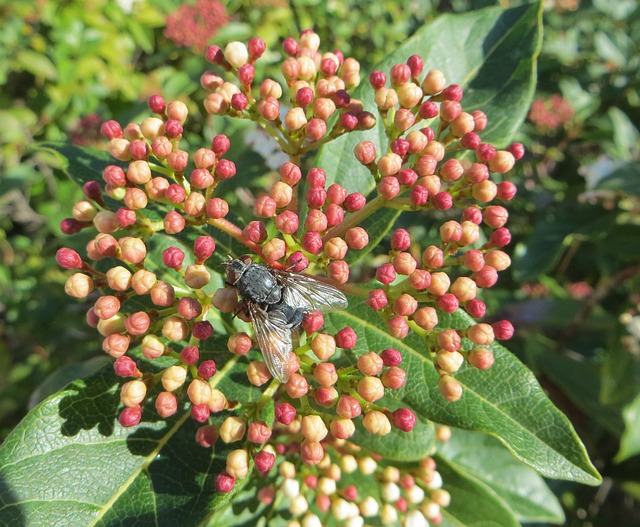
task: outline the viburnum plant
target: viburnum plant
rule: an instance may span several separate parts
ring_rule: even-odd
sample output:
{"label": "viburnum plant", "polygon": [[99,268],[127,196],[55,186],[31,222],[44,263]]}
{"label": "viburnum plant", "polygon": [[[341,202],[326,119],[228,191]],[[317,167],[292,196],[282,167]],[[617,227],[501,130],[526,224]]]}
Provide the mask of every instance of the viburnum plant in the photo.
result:
{"label": "viburnum plant", "polygon": [[[356,59],[325,49],[313,30],[283,40],[279,78],[257,78],[255,65],[267,48],[261,37],[206,49],[212,68],[201,76],[206,114],[253,121],[287,156],[262,191],[249,192],[231,184],[237,173],[229,138],[220,132],[196,147],[183,142],[189,114],[186,104],[157,95],[148,98],[149,116],[136,123],[104,122],[102,129],[112,160],[89,156],[82,170],[69,168],[85,192],[61,227],[64,234],[90,233],[84,253],[61,247],[56,261],[69,272],[67,294],[88,301],[87,323],[102,337],[102,348],[114,365],[46,400],[3,445],[3,465],[27,461],[32,448],[47,452],[44,476],[69,456],[84,461],[82,470],[52,474],[28,489],[18,485],[13,513],[34,524],[48,513],[75,519],[75,524],[140,524],[283,525],[450,525],[489,519],[503,526],[524,521],[561,521],[562,513],[541,479],[521,461],[544,475],[595,484],[599,477],[567,419],[548,400],[531,373],[498,343],[514,333],[510,321],[491,319],[482,297],[509,265],[508,201],[517,193],[509,174],[524,153],[523,145],[507,141],[525,116],[532,93],[539,30],[536,7],[507,11],[493,10],[440,19],[460,31],[466,27],[485,48],[482,61],[474,64],[475,47],[467,63],[438,70],[444,29],[434,25],[415,36],[372,73],[362,73]],[[244,254],[268,268],[306,274],[335,285],[348,296],[349,308],[326,313],[308,310],[295,334],[286,384],[271,376],[236,288],[225,273],[225,263]],[[33,505],[45,487],[54,494],[52,503]],[[75,491],[73,505],[55,502]],[[252,217],[246,216],[246,200],[252,202]]]}

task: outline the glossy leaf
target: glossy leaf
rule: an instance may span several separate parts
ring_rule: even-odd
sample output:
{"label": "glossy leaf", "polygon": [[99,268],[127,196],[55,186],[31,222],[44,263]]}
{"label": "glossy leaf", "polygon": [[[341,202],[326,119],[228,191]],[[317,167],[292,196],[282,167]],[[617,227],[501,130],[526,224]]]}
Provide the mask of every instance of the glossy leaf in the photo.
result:
{"label": "glossy leaf", "polygon": [[[353,351],[356,356],[371,350],[380,351],[389,347],[399,349],[403,356],[403,366],[411,380],[405,386],[389,395],[412,409],[419,415],[432,421],[470,430],[482,431],[498,438],[520,459],[545,476],[578,481],[589,484],[599,484],[600,476],[589,460],[585,450],[567,418],[556,408],[546,396],[532,373],[506,349],[496,343],[491,346],[496,360],[490,371],[480,371],[468,366],[463,367],[455,376],[465,389],[462,398],[454,403],[447,403],[438,391],[438,376],[431,358],[427,356],[424,341],[413,332],[401,340],[390,336],[378,315],[361,301],[351,298],[349,310],[327,315],[332,327],[352,326],[358,336],[358,343]],[[453,318],[440,314],[441,327],[466,328],[472,323],[472,318],[459,312]]]}
{"label": "glossy leaf", "polygon": [[634,456],[640,454],[640,394],[633,401],[624,408],[623,413],[623,417],[625,425],[625,429],[621,437],[620,448],[615,458],[615,462],[621,462]]}
{"label": "glossy leaf", "polygon": [[[386,71],[395,63],[403,63],[413,54],[421,54],[425,61],[425,70],[438,69],[444,73],[448,82],[461,85],[465,90],[462,109],[469,111],[480,109],[489,116],[489,125],[482,133],[483,140],[505,148],[527,114],[534,93],[537,57],[541,44],[540,5],[532,4],[511,9],[489,8],[458,15],[442,15],[424,26],[379,64],[375,69]],[[353,133],[332,142],[321,150],[317,163],[327,171],[327,182],[341,184],[351,192],[358,191],[367,194],[373,187],[373,181],[368,170],[360,165],[353,155],[353,149],[362,140],[374,141],[379,152],[385,152],[387,147],[383,124],[379,119],[375,128],[363,133]],[[363,71],[363,80],[354,97],[365,102],[365,106],[373,103],[373,91]]]}
{"label": "glossy leaf", "polygon": [[436,457],[437,469],[441,475],[444,482],[443,488],[451,494],[451,502],[448,507],[441,509],[442,517],[441,527],[470,527],[487,525],[489,519],[489,525],[497,527],[520,527],[520,523],[501,496],[489,485],[477,479],[440,457]]}
{"label": "glossy leaf", "polygon": [[[468,477],[484,483],[498,495],[521,522],[545,522],[559,524],[565,520],[562,508],[554,495],[537,473],[517,460],[495,439],[487,435],[467,432],[460,430],[453,430],[451,439],[438,448],[438,456],[446,458],[447,463]],[[452,501],[456,502],[456,496],[452,496]]]}

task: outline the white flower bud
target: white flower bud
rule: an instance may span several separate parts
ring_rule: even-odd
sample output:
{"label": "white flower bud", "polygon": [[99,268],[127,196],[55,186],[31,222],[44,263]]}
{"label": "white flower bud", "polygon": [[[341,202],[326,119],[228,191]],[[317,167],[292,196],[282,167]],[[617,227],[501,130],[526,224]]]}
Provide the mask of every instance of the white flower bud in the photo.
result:
{"label": "white flower bud", "polygon": [[365,475],[370,475],[374,473],[377,467],[377,463],[373,458],[369,457],[362,457],[358,462],[358,466],[361,473]]}
{"label": "white flower bud", "polygon": [[302,521],[302,527],[322,527],[322,523],[318,516],[310,512],[308,512],[304,517]]}
{"label": "white flower bud", "polygon": [[436,471],[434,471],[432,480],[426,485],[429,490],[438,489],[442,487],[443,483],[441,475]]}
{"label": "white flower bud", "polygon": [[382,487],[382,492],[381,494],[384,501],[392,503],[396,501],[400,498],[401,494],[400,489],[398,485],[392,482],[386,482]]}
{"label": "white flower bud", "polygon": [[372,517],[377,515],[379,510],[379,505],[376,499],[370,496],[368,496],[360,503],[359,508],[360,512],[363,517]]}
{"label": "white flower bud", "polygon": [[364,525],[364,520],[362,516],[358,515],[357,515],[348,519],[345,523],[345,527],[363,527]]}
{"label": "white flower bud", "polygon": [[348,502],[342,498],[336,498],[332,503],[331,508],[331,512],[334,518],[339,521],[343,521],[347,519],[351,510],[350,506]]}
{"label": "white flower bud", "polygon": [[248,50],[245,44],[241,42],[235,41],[229,43],[225,48],[224,52],[224,56],[228,63],[233,67],[237,69],[244,65],[248,62],[249,57]]}
{"label": "white flower bud", "polygon": [[291,501],[289,509],[291,513],[295,516],[300,516],[307,512],[309,506],[307,501],[305,497],[301,495],[296,495]]}
{"label": "white flower bud", "polygon": [[298,481],[294,479],[285,479],[281,488],[282,492],[287,498],[292,499],[300,494],[300,485]]}
{"label": "white flower bud", "polygon": [[429,527],[429,523],[421,512],[417,510],[411,510],[406,513],[405,520],[405,524],[404,522],[405,527]]}
{"label": "white flower bud", "polygon": [[381,511],[381,517],[383,524],[394,524],[398,519],[397,509],[393,505],[389,504],[383,504]]}
{"label": "white flower bud", "polygon": [[407,499],[410,503],[416,504],[420,503],[424,500],[425,494],[422,488],[416,485],[415,485],[406,490],[405,495]]}
{"label": "white flower bud", "polygon": [[358,463],[354,456],[349,454],[342,457],[340,461],[341,468],[345,473],[349,474],[355,471],[358,467]]}
{"label": "white flower bud", "polygon": [[336,493],[336,481],[330,478],[323,477],[318,480],[317,490],[321,493],[330,496]]}

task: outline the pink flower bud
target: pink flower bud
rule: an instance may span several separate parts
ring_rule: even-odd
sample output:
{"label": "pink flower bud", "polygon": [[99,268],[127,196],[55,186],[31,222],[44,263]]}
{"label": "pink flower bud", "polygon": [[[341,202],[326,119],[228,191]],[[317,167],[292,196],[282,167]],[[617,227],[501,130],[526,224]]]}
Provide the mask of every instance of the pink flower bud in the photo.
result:
{"label": "pink flower bud", "polygon": [[474,278],[477,286],[481,288],[489,288],[496,284],[498,279],[498,273],[496,269],[490,266],[485,265],[481,270],[474,274]]}
{"label": "pink flower bud", "polygon": [[331,203],[325,209],[325,215],[327,219],[327,224],[328,228],[334,227],[338,225],[343,221],[344,217],[344,210],[341,206],[337,204]]}
{"label": "pink flower bud", "polygon": [[353,328],[347,326],[338,332],[335,336],[336,345],[341,348],[346,349],[353,349],[357,342],[357,335]]}
{"label": "pink flower bud", "polygon": [[258,444],[262,444],[267,442],[271,436],[272,432],[266,423],[259,421],[254,421],[249,424],[247,436],[247,439],[251,442]]}
{"label": "pink flower bud", "polygon": [[380,356],[383,362],[384,366],[390,367],[391,366],[395,366],[399,365],[402,361],[402,357],[401,353],[397,350],[392,348],[387,348],[380,353]]}
{"label": "pink flower bud", "polygon": [[290,255],[287,259],[287,266],[290,271],[295,272],[301,272],[305,270],[309,265],[309,261],[304,254],[300,251],[296,251]]}
{"label": "pink flower bud", "polygon": [[369,76],[369,81],[372,87],[376,90],[381,88],[385,86],[386,80],[386,75],[381,71],[373,71]]}
{"label": "pink flower bud", "polygon": [[212,255],[215,250],[215,242],[213,238],[209,236],[199,236],[194,243],[194,254],[198,263],[202,263],[208,259]]}
{"label": "pink flower bud", "polygon": [[342,395],[338,401],[336,408],[336,413],[341,417],[348,419],[353,419],[357,417],[362,414],[362,409],[358,400],[351,396],[347,395]]}
{"label": "pink flower bud", "polygon": [[198,376],[203,379],[207,380],[214,376],[217,371],[216,363],[212,360],[206,360],[201,362],[198,368]]}
{"label": "pink flower bud", "polygon": [[424,187],[419,185],[415,185],[411,190],[409,195],[412,205],[416,207],[424,206],[427,202],[429,198],[429,193],[428,189]]}
{"label": "pink flower bud", "polygon": [[371,291],[368,296],[366,302],[368,306],[375,310],[380,310],[384,308],[388,304],[388,300],[384,290],[380,289],[376,289]]}
{"label": "pink flower bud", "polygon": [[56,261],[61,268],[68,269],[79,269],[83,267],[83,263],[81,257],[75,250],[67,248],[62,248],[57,251],[56,256]]}
{"label": "pink flower bud", "polygon": [[[102,347],[106,353],[115,358],[120,358],[127,352],[130,342],[129,336],[118,333],[114,333],[109,335],[103,340]],[[100,321],[101,320],[96,320],[96,326]]]}
{"label": "pink flower bud", "polygon": [[164,227],[167,234],[177,234],[181,232],[184,228],[186,224],[185,218],[178,212],[174,210],[167,213],[164,218]]}
{"label": "pink flower bud", "polygon": [[128,407],[123,410],[120,414],[118,419],[121,426],[125,427],[129,427],[137,425],[140,421],[142,416],[142,408],[138,405],[139,406]]}
{"label": "pink flower bud", "polygon": [[210,448],[217,441],[218,437],[218,433],[216,427],[213,425],[206,425],[198,428],[196,432],[196,442],[201,446],[205,448]]}
{"label": "pink flower bud", "polygon": [[332,280],[338,284],[344,284],[348,282],[350,271],[349,265],[346,261],[342,260],[332,260],[327,267],[327,276]]}
{"label": "pink flower bud", "polygon": [[453,205],[453,199],[451,195],[447,192],[438,192],[432,199],[432,203],[435,208],[439,210],[446,210],[450,209]]}
{"label": "pink flower bud", "polygon": [[254,205],[254,211],[257,217],[270,218],[275,214],[277,206],[276,201],[272,198],[266,195],[258,198]]}
{"label": "pink flower bud", "polygon": [[355,212],[361,210],[365,206],[366,202],[365,196],[358,192],[347,195],[344,202],[344,209],[348,212]]}
{"label": "pink flower bud", "polygon": [[228,179],[236,175],[236,168],[235,163],[229,160],[224,159],[220,159],[217,164],[215,171],[215,175],[221,179]]}
{"label": "pink flower bud", "polygon": [[503,320],[493,323],[491,328],[493,328],[496,339],[501,340],[508,340],[512,338],[515,330],[512,324],[507,320]]}
{"label": "pink flower bud", "polygon": [[127,356],[124,355],[116,359],[114,363],[114,370],[116,374],[120,377],[128,377],[137,376],[139,373],[137,366],[134,360]]}
{"label": "pink flower bud", "polygon": [[406,320],[403,316],[395,316],[387,321],[387,328],[389,332],[392,336],[400,339],[404,339],[408,335],[409,331],[409,326]]}
{"label": "pink flower bud", "polygon": [[113,120],[109,120],[102,123],[100,130],[101,134],[108,140],[119,138],[123,138],[123,131],[119,123]]}
{"label": "pink flower bud", "polygon": [[327,193],[324,189],[320,188],[312,188],[307,191],[306,198],[307,205],[311,208],[319,208],[323,206],[325,202]]}
{"label": "pink flower bud", "polygon": [[292,187],[298,183],[301,178],[301,172],[299,167],[293,163],[287,162],[280,167],[279,172],[282,181]]}
{"label": "pink flower bud", "polygon": [[318,331],[322,328],[324,324],[324,320],[323,316],[321,312],[316,311],[305,315],[301,325],[305,332],[309,335]]}
{"label": "pink flower bud", "polygon": [[436,301],[436,306],[440,309],[446,313],[454,313],[458,309],[459,305],[458,299],[451,293],[446,293],[439,297]]}
{"label": "pink flower bud", "polygon": [[400,388],[405,385],[406,381],[407,375],[405,370],[397,366],[392,366],[383,372],[381,379],[383,385],[387,388],[395,390]]}
{"label": "pink flower bud", "polygon": [[416,425],[417,421],[416,415],[412,411],[407,408],[401,408],[396,410],[392,414],[392,421],[394,426],[400,430],[404,432],[408,432],[412,430]]}
{"label": "pink flower bud", "polygon": [[322,386],[327,387],[331,386],[337,382],[338,376],[335,365],[332,363],[324,362],[316,365],[313,371],[313,375],[317,382]]}
{"label": "pink flower bud", "polygon": [[309,211],[309,212],[305,220],[305,230],[311,232],[322,232],[326,230],[328,226],[327,217],[323,212],[318,209],[313,209]]}
{"label": "pink flower bud", "polygon": [[191,320],[201,315],[202,311],[202,306],[198,300],[199,299],[188,297],[184,297],[179,300],[177,308],[178,314],[187,320]]}
{"label": "pink flower bud", "polygon": [[375,276],[376,276],[376,279],[384,285],[388,285],[392,283],[396,278],[396,272],[392,264],[383,264],[377,268]]}
{"label": "pink flower bud", "polygon": [[411,316],[416,311],[417,307],[417,300],[412,296],[406,293],[403,293],[394,301],[393,306],[393,311],[398,315],[407,316]]}
{"label": "pink flower bud", "polygon": [[257,469],[261,474],[266,475],[271,469],[275,463],[275,456],[270,452],[264,450],[255,454],[254,458],[254,462]]}
{"label": "pink flower bud", "polygon": [[213,198],[207,202],[206,208],[206,212],[208,216],[214,219],[219,219],[224,217],[228,214],[229,210],[229,206],[227,202],[223,199],[219,198]]}
{"label": "pink flower bud", "polygon": [[210,322],[206,321],[199,321],[194,324],[192,330],[192,335],[196,338],[202,340],[209,338],[213,333],[213,327]]}
{"label": "pink flower bud", "polygon": [[493,364],[495,359],[493,353],[490,349],[484,348],[473,348],[467,355],[467,361],[473,366],[481,370],[486,370],[490,368]]}
{"label": "pink flower bud", "polygon": [[323,251],[326,256],[331,259],[338,260],[344,259],[346,255],[348,248],[347,244],[341,237],[335,237],[330,239],[325,243],[323,247]]}
{"label": "pink flower bud", "polygon": [[217,492],[224,493],[229,493],[234,488],[235,484],[235,478],[226,473],[221,473],[216,476],[215,483],[215,487]]}
{"label": "pink flower bud", "polygon": [[398,180],[395,176],[384,176],[378,184],[378,190],[380,194],[383,198],[387,200],[391,200],[397,196],[400,192],[400,184]]}
{"label": "pink flower bud", "polygon": [[296,409],[290,404],[285,402],[281,403],[275,405],[275,417],[277,421],[285,425],[288,425],[292,423],[296,416]]}
{"label": "pink flower bud", "polygon": [[417,262],[410,253],[406,252],[400,252],[394,256],[393,261],[393,266],[397,273],[403,275],[407,276],[412,274],[416,270],[417,266]]}
{"label": "pink flower bud", "polygon": [[263,222],[259,221],[253,221],[248,223],[245,227],[243,231],[243,236],[248,240],[255,243],[262,243],[266,239],[267,235],[266,227]]}
{"label": "pink flower bud", "polygon": [[172,246],[162,251],[162,257],[164,265],[170,268],[178,270],[181,268],[185,257],[185,255],[183,251],[176,247]]}

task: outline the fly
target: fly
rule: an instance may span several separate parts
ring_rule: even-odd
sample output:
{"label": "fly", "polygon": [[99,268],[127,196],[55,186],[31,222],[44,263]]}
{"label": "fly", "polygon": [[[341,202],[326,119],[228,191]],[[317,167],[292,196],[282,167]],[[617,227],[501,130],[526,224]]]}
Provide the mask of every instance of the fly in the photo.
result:
{"label": "fly", "polygon": [[227,283],[236,289],[239,295],[243,299],[265,362],[273,377],[284,383],[289,379],[288,365],[293,348],[293,333],[301,324],[305,314],[314,311],[328,312],[347,308],[348,304],[346,296],[335,287],[307,275],[294,273],[283,270],[277,270],[267,266],[255,263],[250,258],[234,259],[230,257],[225,264],[227,271]]}

